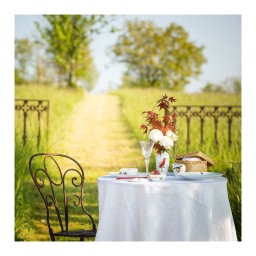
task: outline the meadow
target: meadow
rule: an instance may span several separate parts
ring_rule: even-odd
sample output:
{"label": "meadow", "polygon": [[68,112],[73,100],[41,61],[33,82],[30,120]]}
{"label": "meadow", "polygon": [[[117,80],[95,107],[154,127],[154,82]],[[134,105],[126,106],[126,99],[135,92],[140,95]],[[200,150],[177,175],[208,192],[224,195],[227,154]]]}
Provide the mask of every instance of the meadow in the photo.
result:
{"label": "meadow", "polygon": [[[84,90],[72,90],[64,88],[58,88],[46,86],[30,85],[25,86],[15,86],[15,99],[22,99],[50,100],[50,113],[49,118],[50,123],[48,132],[46,133],[45,129],[42,131],[44,135],[41,140],[40,147],[37,147],[37,121],[34,115],[29,113],[28,124],[28,139],[25,147],[24,148],[22,139],[23,129],[23,121],[21,113],[15,111],[15,240],[17,241],[30,240],[34,236],[35,230],[33,222],[37,215],[34,207],[40,198],[34,195],[35,190],[33,186],[31,177],[28,168],[28,162],[33,153],[50,151],[53,152],[62,152],[64,148],[65,143],[62,138],[67,137],[69,132],[70,124],[66,122],[73,109],[74,104],[80,101],[84,96]],[[43,128],[45,127],[46,119],[47,118],[43,117]]]}
{"label": "meadow", "polygon": [[[31,121],[30,128],[30,133],[27,145],[24,147],[21,140],[22,128],[22,124],[20,120],[20,116],[16,113],[15,120],[15,241],[38,241],[49,240],[47,230],[43,228],[43,224],[35,227],[34,222],[40,223],[42,217],[38,212],[40,208],[33,208],[39,198],[38,196],[33,196],[35,192],[29,172],[28,167],[28,163],[30,156],[37,151],[62,152],[65,147],[65,140],[68,136],[70,131],[70,123],[67,121],[72,114],[73,107],[85,97],[91,97],[86,95],[80,90],[75,90],[61,89],[52,87],[30,86],[17,86],[15,89],[15,98],[39,99],[50,99],[50,123],[49,132],[42,141],[39,150],[36,146],[33,133],[35,132],[33,121]],[[163,94],[177,98],[176,105],[241,105],[241,95],[222,93],[209,93],[187,94],[168,90],[150,89],[124,89],[111,92],[111,94],[119,97],[123,121],[129,131],[137,140],[146,139],[146,136],[139,127],[144,121],[142,112],[146,110],[151,110],[155,104],[156,100],[160,99]],[[228,189],[231,206],[239,240],[241,239],[241,120],[238,120],[233,123],[234,128],[232,136],[235,138],[231,148],[227,145],[224,132],[226,128],[225,123],[220,123],[220,143],[218,147],[213,144],[212,135],[212,123],[206,124],[205,144],[202,147],[198,142],[192,143],[190,149],[191,151],[200,150],[211,157],[216,162],[210,171],[221,171],[228,179]],[[97,169],[96,171],[88,173],[90,178],[87,187],[88,189],[85,195],[91,207],[91,213],[98,225],[97,192],[97,185],[95,181],[98,176],[102,175],[103,170]],[[183,121],[179,121],[179,138],[176,149],[176,153],[182,153],[186,152],[185,138],[184,135],[185,125]],[[198,134],[198,127],[196,123],[191,125],[191,137],[197,142]],[[151,169],[154,168],[154,159],[152,156]],[[172,162],[176,154],[172,154]],[[46,232],[45,236],[39,233]],[[114,144],[114,140],[109,142]],[[143,162],[140,167],[143,167]]]}

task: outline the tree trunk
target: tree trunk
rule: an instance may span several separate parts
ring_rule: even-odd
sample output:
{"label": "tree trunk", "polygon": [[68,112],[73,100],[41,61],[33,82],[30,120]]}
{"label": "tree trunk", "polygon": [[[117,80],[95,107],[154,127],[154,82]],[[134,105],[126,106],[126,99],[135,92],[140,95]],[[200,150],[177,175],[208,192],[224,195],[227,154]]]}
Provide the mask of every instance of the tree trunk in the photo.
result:
{"label": "tree trunk", "polygon": [[68,87],[73,88],[71,87],[76,87],[76,83],[74,82],[75,74],[75,61],[72,59],[71,58],[70,65],[68,80]]}

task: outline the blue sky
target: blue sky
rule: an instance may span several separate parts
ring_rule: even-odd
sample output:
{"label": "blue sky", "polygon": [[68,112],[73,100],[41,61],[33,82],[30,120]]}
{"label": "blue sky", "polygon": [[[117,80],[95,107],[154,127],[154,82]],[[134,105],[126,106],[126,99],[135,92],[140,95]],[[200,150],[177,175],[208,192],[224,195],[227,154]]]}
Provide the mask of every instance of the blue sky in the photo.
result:
{"label": "blue sky", "polygon": [[[189,39],[194,42],[199,46],[205,45],[204,55],[207,57],[207,63],[203,65],[203,72],[197,79],[193,79],[190,84],[186,87],[186,92],[198,92],[207,82],[220,83],[230,77],[241,77],[241,15],[118,15],[111,25],[114,25],[122,30],[126,20],[136,19],[143,20],[151,20],[158,26],[165,27],[174,22],[182,26],[189,34]],[[105,91],[111,88],[115,88],[120,84],[122,73],[126,67],[119,63],[114,63],[106,53],[108,47],[116,42],[118,33],[109,33],[105,32],[99,35],[95,35],[91,44],[92,54],[94,58],[95,64],[100,74],[96,87],[96,91]],[[34,23],[34,21],[44,22],[44,18],[39,15],[15,15],[15,38],[30,37],[37,33]]]}

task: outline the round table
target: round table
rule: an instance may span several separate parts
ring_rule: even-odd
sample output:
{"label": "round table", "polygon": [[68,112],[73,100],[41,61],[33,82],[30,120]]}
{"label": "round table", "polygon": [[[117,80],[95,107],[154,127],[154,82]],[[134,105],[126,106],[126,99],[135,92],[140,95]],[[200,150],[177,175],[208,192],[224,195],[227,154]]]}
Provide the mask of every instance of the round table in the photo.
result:
{"label": "round table", "polygon": [[210,180],[189,181],[176,176],[167,176],[164,181],[157,181],[151,182],[146,179],[141,179],[135,182],[127,179],[117,179],[110,176],[98,177],[97,183],[98,187],[99,219],[96,241],[237,241],[236,233],[234,223],[227,192],[227,179],[223,177]]}

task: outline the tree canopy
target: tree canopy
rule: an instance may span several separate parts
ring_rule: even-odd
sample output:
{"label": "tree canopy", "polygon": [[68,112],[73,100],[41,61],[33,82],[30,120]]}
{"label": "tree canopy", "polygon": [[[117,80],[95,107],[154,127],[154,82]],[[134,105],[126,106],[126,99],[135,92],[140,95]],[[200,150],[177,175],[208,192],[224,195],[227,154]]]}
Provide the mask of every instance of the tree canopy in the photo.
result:
{"label": "tree canopy", "polygon": [[15,42],[15,82],[16,84],[20,84],[25,82],[27,81],[28,71],[27,67],[29,62],[31,61],[30,57],[32,53],[33,47],[33,46],[29,39],[25,38],[21,38],[23,39],[16,39]]}
{"label": "tree canopy", "polygon": [[237,93],[241,93],[241,78],[239,77],[229,77],[225,79],[225,80],[218,84],[209,82],[207,83],[206,84],[202,89],[203,92],[220,92]]}
{"label": "tree canopy", "polygon": [[125,26],[124,33],[120,35],[116,43],[112,48],[114,57],[118,62],[122,62],[126,64],[126,70],[123,76],[126,86],[154,87],[180,89],[183,89],[192,77],[197,77],[201,72],[201,67],[207,61],[203,54],[204,46],[196,46],[194,42],[189,41],[189,36],[182,26],[172,23],[168,27],[164,28],[157,27],[153,22],[147,21],[136,21],[128,21]]}
{"label": "tree canopy", "polygon": [[91,72],[95,76],[97,73],[94,65],[89,46],[90,40],[90,34],[95,33],[99,33],[102,26],[106,25],[107,21],[103,15],[50,15],[44,15],[44,18],[48,21],[48,26],[42,28],[38,22],[36,25],[39,30],[42,37],[46,43],[48,53],[50,54],[56,65],[58,70],[59,81],[61,82],[65,81],[69,87],[76,87],[78,79],[87,85],[85,86],[92,89],[92,83],[94,83],[96,79],[92,79]]}

